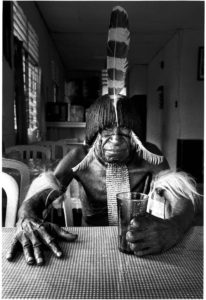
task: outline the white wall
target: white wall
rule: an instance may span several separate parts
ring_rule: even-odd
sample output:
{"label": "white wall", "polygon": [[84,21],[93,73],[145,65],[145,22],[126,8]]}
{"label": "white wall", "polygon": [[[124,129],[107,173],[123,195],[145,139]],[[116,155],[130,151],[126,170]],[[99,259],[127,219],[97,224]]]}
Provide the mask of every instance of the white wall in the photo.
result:
{"label": "white wall", "polygon": [[[203,40],[204,36],[202,31],[196,31],[186,30],[177,33],[155,57],[149,65],[148,70],[148,101],[147,136],[147,140],[156,144],[163,152],[166,156],[172,168],[176,168],[177,139],[203,139],[203,107],[204,103],[203,86],[203,82],[197,80],[197,59],[198,47],[203,45]],[[164,108],[162,111],[158,106],[158,96],[157,89],[159,85],[164,85]],[[162,59],[164,62],[164,69],[160,69],[160,63]]]}
{"label": "white wall", "polygon": [[182,39],[181,71],[180,96],[180,105],[181,123],[180,138],[185,139],[203,139],[204,133],[203,134],[204,112],[204,82],[197,80],[198,49],[198,47],[204,45],[203,36],[203,32],[187,30],[185,30]]}
{"label": "white wall", "polygon": [[128,93],[129,97],[131,97],[134,95],[146,95],[147,91],[147,66],[145,65],[133,65],[133,66],[129,68],[129,74],[128,72],[129,81],[128,88],[129,86]]}

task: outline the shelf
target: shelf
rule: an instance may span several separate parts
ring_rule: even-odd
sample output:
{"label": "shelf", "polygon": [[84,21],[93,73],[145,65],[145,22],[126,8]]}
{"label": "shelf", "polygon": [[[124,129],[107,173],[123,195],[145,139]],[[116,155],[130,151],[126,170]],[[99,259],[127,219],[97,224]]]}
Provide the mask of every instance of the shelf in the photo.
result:
{"label": "shelf", "polygon": [[47,127],[60,128],[84,128],[86,127],[86,123],[84,122],[47,122],[46,125]]}

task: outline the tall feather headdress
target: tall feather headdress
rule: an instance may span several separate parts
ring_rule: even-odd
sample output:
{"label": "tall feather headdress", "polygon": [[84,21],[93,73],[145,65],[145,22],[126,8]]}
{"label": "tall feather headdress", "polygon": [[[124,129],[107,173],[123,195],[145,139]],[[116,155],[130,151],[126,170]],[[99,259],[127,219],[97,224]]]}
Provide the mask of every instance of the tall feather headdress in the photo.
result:
{"label": "tall feather headdress", "polygon": [[[111,15],[108,35],[107,50],[107,61],[108,83],[108,93],[110,98],[113,102],[116,118],[116,122],[119,126],[119,119],[117,107],[120,97],[121,93],[125,86],[126,75],[128,66],[128,59],[127,59],[130,41],[130,35],[129,26],[128,15],[125,9],[119,6],[113,8]],[[140,141],[132,130],[132,138],[136,145],[138,153],[142,153],[144,159],[148,161],[149,163],[158,164],[163,161],[163,157],[152,153],[147,150]]]}
{"label": "tall feather headdress", "polygon": [[[87,115],[87,122],[86,130],[87,140],[93,141],[93,145],[86,156],[78,165],[73,168],[74,171],[85,169],[94,158],[94,149],[100,138],[99,131],[108,125],[116,121],[117,126],[126,126],[132,130],[132,134],[131,137],[135,145],[137,151],[139,155],[142,155],[143,159],[147,160],[149,163],[158,164],[163,161],[163,157],[152,153],[145,148],[139,138],[140,126],[138,118],[132,108],[128,109],[129,103],[127,98],[122,96],[122,92],[125,87],[126,76],[128,65],[128,59],[127,59],[130,41],[130,36],[128,15],[125,9],[119,6],[115,6],[112,11],[110,20],[107,44],[107,62],[108,84],[108,95],[100,97],[90,108]],[[112,106],[109,99],[112,101],[115,113],[115,118],[113,119],[111,107]],[[136,134],[138,130],[138,137]]]}
{"label": "tall feather headdress", "polygon": [[125,86],[125,82],[128,63],[127,57],[129,48],[130,40],[130,35],[129,26],[128,15],[125,9],[119,6],[113,8],[111,15],[109,27],[107,46],[107,61],[108,83],[108,93],[110,97],[113,102],[115,111],[116,119],[117,124],[119,124],[118,120],[117,107],[117,103],[121,93]]}

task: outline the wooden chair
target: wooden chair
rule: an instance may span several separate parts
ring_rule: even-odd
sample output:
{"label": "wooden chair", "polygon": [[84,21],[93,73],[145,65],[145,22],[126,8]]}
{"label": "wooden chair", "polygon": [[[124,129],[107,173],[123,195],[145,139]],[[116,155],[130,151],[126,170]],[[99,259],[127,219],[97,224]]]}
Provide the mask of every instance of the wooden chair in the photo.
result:
{"label": "wooden chair", "polygon": [[20,160],[38,159],[38,158],[48,160],[52,159],[51,158],[51,153],[50,149],[40,145],[17,145],[15,146],[7,147],[5,151],[7,155],[11,154],[13,152],[18,152],[20,156]]}
{"label": "wooden chair", "polygon": [[3,158],[2,161],[2,167],[4,172],[9,174],[9,170],[13,171],[13,170],[19,174],[16,175],[20,175],[19,190],[19,205],[21,204],[24,199],[30,184],[30,172],[28,166],[22,162],[17,160],[5,158]]}
{"label": "wooden chair", "polygon": [[1,178],[2,188],[5,192],[6,196],[6,212],[5,223],[5,227],[14,227],[16,223],[17,210],[18,206],[19,194],[19,189],[18,184],[14,178],[10,175],[6,173],[2,172],[1,174]]}

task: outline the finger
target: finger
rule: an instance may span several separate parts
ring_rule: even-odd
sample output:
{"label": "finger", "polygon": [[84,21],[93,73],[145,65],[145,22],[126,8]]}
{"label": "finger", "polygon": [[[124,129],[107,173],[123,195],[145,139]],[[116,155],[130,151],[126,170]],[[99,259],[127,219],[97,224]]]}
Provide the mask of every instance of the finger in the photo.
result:
{"label": "finger", "polygon": [[139,242],[141,243],[129,243],[130,249],[135,252],[142,251],[148,249],[149,249],[149,248],[148,244],[144,242]]}
{"label": "finger", "polygon": [[144,240],[146,236],[146,235],[145,231],[129,230],[126,234],[126,239],[127,241],[132,243],[136,242],[140,242]]}
{"label": "finger", "polygon": [[24,232],[23,232],[21,236],[20,242],[21,242],[23,249],[25,259],[27,264],[31,265],[34,264],[35,261],[33,256],[32,249],[32,245],[29,239]]}
{"label": "finger", "polygon": [[31,246],[28,245],[24,247],[23,248],[24,256],[27,264],[32,265],[35,263],[35,260],[33,256],[31,244],[29,245]]}
{"label": "finger", "polygon": [[39,265],[39,266],[44,264],[44,259],[43,254],[41,248],[41,246],[37,246],[33,248],[34,252],[34,255],[37,265]]}
{"label": "finger", "polygon": [[134,228],[134,230],[138,229],[140,232],[140,230],[144,230],[148,227],[149,221],[148,217],[146,216],[148,215],[146,215],[142,216],[134,217],[130,222],[129,229],[133,230]]}
{"label": "finger", "polygon": [[41,226],[38,231],[41,237],[46,244],[52,251],[56,256],[60,258],[63,254],[61,250],[54,241],[54,237],[53,237],[49,234],[48,233],[43,226]]}
{"label": "finger", "polygon": [[72,242],[76,240],[78,236],[77,234],[73,234],[60,227],[55,224],[51,224],[52,229],[54,230],[56,235],[61,238],[69,242]]}
{"label": "finger", "polygon": [[63,254],[59,246],[53,241],[52,241],[48,244],[49,248],[50,248],[57,258],[60,258],[64,255]]}
{"label": "finger", "polygon": [[155,253],[152,249],[148,248],[134,252],[134,256],[135,255],[139,257],[145,256],[146,255]]}
{"label": "finger", "polygon": [[44,263],[44,259],[43,254],[41,248],[42,244],[38,238],[36,233],[34,232],[36,231],[31,231],[29,235],[30,240],[32,244],[33,248],[34,255],[37,265],[43,265]]}
{"label": "finger", "polygon": [[10,248],[7,253],[6,255],[6,259],[9,261],[11,261],[14,257],[19,247],[19,243],[16,237],[15,236],[11,244]]}
{"label": "finger", "polygon": [[43,240],[46,245],[50,244],[54,239],[54,237],[50,235],[44,227],[45,226],[40,226],[38,230],[38,234],[39,234],[42,240]]}
{"label": "finger", "polygon": [[136,229],[140,227],[140,222],[138,222],[138,220],[136,217],[134,218],[130,221],[130,228],[132,229]]}

